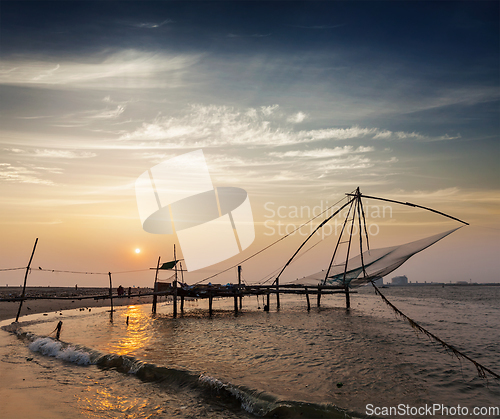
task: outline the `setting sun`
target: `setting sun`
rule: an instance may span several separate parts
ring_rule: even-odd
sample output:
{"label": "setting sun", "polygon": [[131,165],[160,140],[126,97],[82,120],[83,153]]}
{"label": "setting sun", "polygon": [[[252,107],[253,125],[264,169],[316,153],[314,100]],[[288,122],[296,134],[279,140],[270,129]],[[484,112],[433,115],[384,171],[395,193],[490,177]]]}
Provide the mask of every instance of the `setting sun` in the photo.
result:
{"label": "setting sun", "polygon": [[136,248],[135,251],[135,253],[139,254],[141,251],[139,248]]}

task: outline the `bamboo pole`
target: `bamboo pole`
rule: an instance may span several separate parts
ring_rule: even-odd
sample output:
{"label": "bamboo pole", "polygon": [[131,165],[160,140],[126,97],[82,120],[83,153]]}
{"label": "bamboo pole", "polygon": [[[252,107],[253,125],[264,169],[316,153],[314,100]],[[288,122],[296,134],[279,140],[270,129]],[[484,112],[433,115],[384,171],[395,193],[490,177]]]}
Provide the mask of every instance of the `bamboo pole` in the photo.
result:
{"label": "bamboo pole", "polygon": [[343,236],[348,219],[353,205],[355,200],[354,199],[351,201],[351,205],[349,208],[347,215],[345,219],[339,236],[331,259],[330,264],[327,270],[325,277],[323,281],[324,286],[327,282],[328,278],[331,268],[334,263],[335,258],[340,244],[342,243],[341,240]]}
{"label": "bamboo pole", "polygon": [[110,321],[113,322],[113,294],[112,283],[112,279],[111,272],[108,272],[108,273],[110,284],[109,290],[110,304],[111,309],[110,314]]}
{"label": "bamboo pole", "polygon": [[177,316],[177,280],[174,280],[173,283],[173,317],[176,318]]}
{"label": "bamboo pole", "polygon": [[[176,318],[177,316],[177,268],[177,263],[175,263],[175,279],[173,283],[174,290],[173,291],[173,317]],[[174,263],[176,260],[176,252],[175,243],[174,246]]]}
{"label": "bamboo pole", "polygon": [[[371,196],[358,194],[360,195],[360,196],[368,199],[372,199],[399,204],[409,206],[426,210],[436,213],[443,216],[454,220],[464,224],[468,225],[470,224],[457,218],[439,211],[435,210],[431,208],[422,206],[408,202],[405,202],[388,199]],[[347,194],[345,195],[351,196],[357,194]]]}
{"label": "bamboo pole", "polygon": [[279,286],[279,278],[277,278],[275,282],[276,282],[276,292],[277,306],[277,310],[281,309],[280,308],[280,303]]}
{"label": "bamboo pole", "polygon": [[238,267],[238,291],[240,295],[239,298],[239,309],[242,310],[242,303],[241,286],[241,269],[242,269],[241,265],[239,266]]}
{"label": "bamboo pole", "polygon": [[239,314],[238,313],[238,293],[236,289],[234,291],[234,307],[235,315]]}
{"label": "bamboo pole", "polygon": [[213,313],[213,294],[211,289],[209,292],[209,316],[211,317]]}
{"label": "bamboo pole", "polygon": [[[180,306],[180,310],[183,315],[184,312],[184,298],[185,300],[184,294],[184,290],[181,294],[180,298],[181,300]],[[180,264],[181,279],[181,283],[184,284],[183,274],[182,263],[183,262],[179,262]]]}
{"label": "bamboo pole", "polygon": [[32,260],[34,255],[38,240],[38,238],[36,238],[32,252],[28,265],[27,265],[24,279],[24,283],[21,298],[16,318],[17,323],[20,315],[23,302],[24,301],[27,278]]}
{"label": "bamboo pole", "polygon": [[314,234],[321,228],[330,220],[339,213],[347,206],[352,203],[349,201],[341,207],[332,214],[327,218],[321,222],[299,247],[296,251],[283,267],[277,276],[275,282],[279,279],[281,275],[287,267],[292,261],[299,252]]}
{"label": "bamboo pole", "polygon": [[309,312],[311,308],[310,305],[310,301],[309,296],[308,289],[309,288],[305,287],[305,292],[307,303],[307,309]]}
{"label": "bamboo pole", "polygon": [[318,284],[317,299],[317,307],[320,307],[321,297],[321,288]]}
{"label": "bamboo pole", "polygon": [[[357,207],[354,205],[352,217],[351,222],[351,227],[350,231],[347,251],[343,277],[343,283],[345,287],[346,301],[346,309],[350,309],[349,283],[346,283],[346,275],[348,267],[349,256],[350,252],[354,225],[355,224],[356,214]],[[358,187],[356,190],[356,198],[354,199],[359,199],[360,192]],[[349,217],[349,212],[348,215]]]}
{"label": "bamboo pole", "polygon": [[156,293],[158,290],[158,284],[157,282],[158,274],[160,263],[161,256],[160,255],[158,259],[157,266],[155,275],[154,290],[155,294],[153,296],[152,309],[152,313],[155,314],[156,314],[157,308],[157,297]]}

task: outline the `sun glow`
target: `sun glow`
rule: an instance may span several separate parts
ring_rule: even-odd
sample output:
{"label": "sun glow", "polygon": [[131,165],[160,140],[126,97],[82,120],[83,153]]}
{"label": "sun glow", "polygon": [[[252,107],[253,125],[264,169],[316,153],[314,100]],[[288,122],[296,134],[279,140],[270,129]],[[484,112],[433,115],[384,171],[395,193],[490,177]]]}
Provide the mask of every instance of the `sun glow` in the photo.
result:
{"label": "sun glow", "polygon": [[138,255],[141,251],[141,249],[137,248],[135,250],[136,255],[137,253]]}

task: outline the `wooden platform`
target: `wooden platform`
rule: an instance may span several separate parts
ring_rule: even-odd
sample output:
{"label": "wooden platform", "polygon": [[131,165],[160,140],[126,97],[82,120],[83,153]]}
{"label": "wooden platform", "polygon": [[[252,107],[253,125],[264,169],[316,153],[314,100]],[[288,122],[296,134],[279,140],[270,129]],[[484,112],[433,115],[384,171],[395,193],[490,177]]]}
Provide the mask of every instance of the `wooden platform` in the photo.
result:
{"label": "wooden platform", "polygon": [[[331,294],[346,294],[346,308],[350,307],[349,298],[349,294],[353,292],[341,286],[323,285],[325,286],[305,286],[292,284],[276,285],[248,285],[228,284],[226,285],[214,284],[190,286],[186,284],[177,284],[175,280],[173,283],[167,283],[157,282],[154,294],[158,296],[163,295],[171,295],[173,298],[173,316],[177,317],[177,300],[180,299],[180,311],[183,312],[184,306],[184,300],[186,297],[198,299],[208,298],[209,302],[209,315],[212,315],[212,304],[213,298],[234,298],[234,309],[235,313],[242,309],[242,298],[245,296],[262,295],[267,297],[267,303],[264,307],[264,310],[268,311],[270,307],[270,296],[273,294],[276,298],[276,308],[280,309],[280,294],[300,294],[306,296],[308,311],[310,308],[310,295],[316,295],[317,299],[317,305],[319,308],[321,301],[321,296]],[[156,300],[153,303],[153,313],[156,313]]]}

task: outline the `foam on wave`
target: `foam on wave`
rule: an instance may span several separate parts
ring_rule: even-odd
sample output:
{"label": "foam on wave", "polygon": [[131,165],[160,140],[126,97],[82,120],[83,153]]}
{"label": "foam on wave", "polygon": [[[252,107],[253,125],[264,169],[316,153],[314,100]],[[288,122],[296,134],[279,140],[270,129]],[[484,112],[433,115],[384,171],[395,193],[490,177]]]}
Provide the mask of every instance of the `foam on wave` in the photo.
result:
{"label": "foam on wave", "polygon": [[65,345],[61,342],[48,337],[36,338],[29,346],[29,349],[35,352],[38,352],[44,355],[54,357],[62,360],[80,365],[91,365],[91,360],[90,353],[84,351],[69,345]]}

